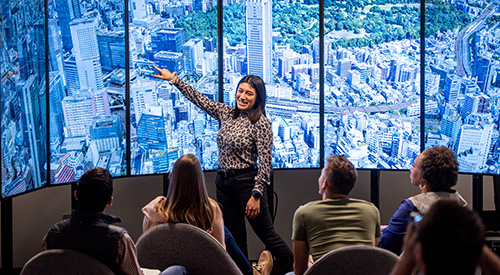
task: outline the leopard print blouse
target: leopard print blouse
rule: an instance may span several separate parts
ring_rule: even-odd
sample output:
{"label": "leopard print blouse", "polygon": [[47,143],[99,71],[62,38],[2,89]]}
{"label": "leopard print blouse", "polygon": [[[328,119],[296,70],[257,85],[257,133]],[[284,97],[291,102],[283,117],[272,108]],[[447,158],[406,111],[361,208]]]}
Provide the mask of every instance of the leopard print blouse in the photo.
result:
{"label": "leopard print blouse", "polygon": [[224,169],[242,169],[257,165],[258,159],[258,170],[254,186],[252,192],[258,192],[263,195],[264,188],[264,184],[270,184],[270,176],[272,168],[272,155],[273,137],[270,120],[263,115],[260,118],[256,123],[252,124],[248,117],[248,112],[240,112],[239,118],[233,119],[232,115],[235,108],[223,103],[214,101],[203,95],[183,81],[179,79],[174,85],[193,103],[209,115],[222,123],[217,137],[217,141],[219,150],[219,168]]}

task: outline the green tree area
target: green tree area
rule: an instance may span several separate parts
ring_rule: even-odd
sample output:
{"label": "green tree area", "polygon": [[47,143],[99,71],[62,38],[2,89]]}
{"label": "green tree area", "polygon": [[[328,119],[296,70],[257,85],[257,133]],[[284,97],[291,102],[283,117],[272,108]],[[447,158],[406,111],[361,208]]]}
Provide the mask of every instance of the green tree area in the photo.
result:
{"label": "green tree area", "polygon": [[230,45],[242,44],[246,43],[245,40],[245,5],[242,3],[237,3],[227,6],[223,6],[223,28],[224,36],[228,41]]}
{"label": "green tree area", "polygon": [[273,32],[279,32],[280,38],[277,42],[283,45],[290,44],[291,48],[297,52],[300,52],[302,45],[307,45],[311,43],[313,39],[319,36],[319,10],[318,5],[302,5],[298,7],[283,1],[273,1]]}
{"label": "green tree area", "polygon": [[452,30],[458,27],[460,30],[471,22],[468,15],[457,9],[455,5],[448,4],[439,1],[435,1],[432,5],[426,5],[425,17],[426,19],[425,27],[426,37],[432,36],[439,32],[443,32],[448,30]]}
{"label": "green tree area", "polygon": [[[363,37],[341,38],[334,42],[332,47],[360,47],[371,46],[382,43],[404,39],[418,39],[420,34],[420,1],[414,0],[349,0],[341,1],[325,0],[325,34],[334,31],[348,31],[356,35],[363,31],[367,34]],[[302,45],[309,45],[319,34],[319,9],[318,0],[304,0],[302,4],[273,0],[273,32],[280,35],[274,41],[281,45],[289,44],[293,50],[300,52]],[[454,5],[435,0],[426,5],[426,35],[431,36],[441,31],[451,30],[464,27],[470,21],[467,15],[459,11]],[[217,38],[217,8],[211,8],[206,12],[193,12],[181,15],[176,20],[175,27],[184,28],[186,39],[208,37]],[[236,3],[223,7],[223,24],[224,36],[228,41],[232,45],[245,43],[245,3]],[[495,23],[499,19],[494,18]]]}
{"label": "green tree area", "polygon": [[217,38],[217,8],[211,8],[204,12],[192,12],[187,14],[183,14],[179,16],[174,25],[177,28],[183,28],[185,33],[185,40],[187,41],[193,38]]}
{"label": "green tree area", "polygon": [[489,28],[493,27],[496,24],[500,22],[500,15],[494,15],[488,18],[487,19],[487,23]]}

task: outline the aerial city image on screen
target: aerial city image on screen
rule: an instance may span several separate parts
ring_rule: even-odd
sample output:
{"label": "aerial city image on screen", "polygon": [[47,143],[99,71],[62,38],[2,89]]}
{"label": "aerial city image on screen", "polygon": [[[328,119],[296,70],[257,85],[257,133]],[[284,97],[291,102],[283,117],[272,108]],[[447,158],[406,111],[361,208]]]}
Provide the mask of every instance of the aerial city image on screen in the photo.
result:
{"label": "aerial city image on screen", "polygon": [[49,74],[50,126],[50,168],[51,184],[57,184],[75,181],[87,170],[94,167],[107,168],[113,176],[126,175],[125,92],[126,72],[124,8],[124,1],[102,1],[50,0],[48,4]]}
{"label": "aerial city image on screen", "polygon": [[[266,114],[271,121],[274,136],[273,163],[274,168],[319,167],[320,138],[325,138],[325,155],[346,154],[359,168],[409,169],[420,148],[420,82],[419,3],[390,3],[368,4],[361,1],[325,2],[325,79],[320,79],[319,5],[317,1],[304,1],[296,2],[263,0],[259,1],[223,1],[223,101],[233,106],[237,82],[246,74],[260,75],[266,83],[267,95]],[[188,152],[196,154],[202,161],[204,169],[217,168],[216,138],[218,123],[187,101],[173,86],[149,77],[154,73],[153,64],[178,72],[181,78],[210,98],[218,99],[217,37],[216,32],[217,9],[215,1],[172,2],[168,1],[145,2],[131,1],[130,45],[135,44],[134,67],[136,72],[131,84],[131,99],[132,173],[142,174],[167,171],[177,157]],[[325,83],[325,137],[320,137],[319,96],[320,82]]]}
{"label": "aerial city image on screen", "polygon": [[[500,174],[500,142],[499,138],[500,96],[500,14],[498,1],[456,1],[454,5],[445,4],[440,2],[426,6],[425,96],[426,114],[425,120],[426,130],[426,147],[443,145],[453,149],[457,157],[460,172],[472,173]],[[442,28],[440,24],[458,24],[453,28]]]}
{"label": "aerial city image on screen", "polygon": [[[222,55],[223,102],[233,106],[237,82],[246,74],[260,75],[266,83],[267,95],[266,114],[273,124],[273,167],[278,168],[319,167],[320,139],[324,139],[325,158],[334,153],[346,155],[358,168],[379,169],[409,169],[420,150],[421,119],[425,119],[425,146],[445,145],[455,150],[463,172],[498,173],[498,95],[496,40],[497,4],[493,2],[430,2],[426,4],[425,118],[420,116],[421,77],[420,70],[420,1],[324,1],[324,46],[319,43],[319,1],[223,1],[223,25],[222,53],[218,52],[217,1],[196,0],[192,1],[129,0],[129,15],[126,19],[123,1],[76,1],[50,0],[49,5],[49,42],[51,179],[56,183],[76,180],[87,169],[97,166],[108,168],[115,177],[126,173],[126,134],[131,136],[131,174],[168,173],[177,158],[187,152],[197,155],[205,170],[216,169],[218,156],[216,140],[219,123],[196,107],[168,82],[154,78],[154,65],[177,72],[180,77],[210,99],[219,101],[219,55]],[[125,89],[127,68],[130,82],[130,133],[125,133]],[[324,83],[324,137],[320,136],[320,83]],[[324,49],[324,78],[320,79],[320,48]],[[125,19],[129,24],[129,41],[125,41]],[[126,42],[129,48],[129,56],[125,52]]]}
{"label": "aerial city image on screen", "polygon": [[0,93],[1,137],[1,173],[2,177],[1,192],[1,197],[8,197],[26,192],[43,186],[46,182],[46,164],[47,160],[46,139],[46,85],[44,23],[44,0],[21,0],[13,1],[1,0],[0,5]]}

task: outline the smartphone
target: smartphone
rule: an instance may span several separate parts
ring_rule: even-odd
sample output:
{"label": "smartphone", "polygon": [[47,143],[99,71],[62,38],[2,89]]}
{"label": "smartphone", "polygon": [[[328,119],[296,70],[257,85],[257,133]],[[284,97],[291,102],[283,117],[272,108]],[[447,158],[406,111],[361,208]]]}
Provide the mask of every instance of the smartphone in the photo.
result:
{"label": "smartphone", "polygon": [[410,213],[410,217],[411,221],[412,221],[416,223],[420,222],[423,218],[423,215],[419,212],[414,211]]}

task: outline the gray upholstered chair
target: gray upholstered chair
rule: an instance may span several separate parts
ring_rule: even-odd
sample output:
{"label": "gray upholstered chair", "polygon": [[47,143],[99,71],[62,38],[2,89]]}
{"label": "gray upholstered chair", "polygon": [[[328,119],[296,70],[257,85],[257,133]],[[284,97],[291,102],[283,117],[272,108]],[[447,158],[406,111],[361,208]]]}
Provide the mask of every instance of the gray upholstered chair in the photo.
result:
{"label": "gray upholstered chair", "polygon": [[355,275],[363,275],[367,274],[374,275],[388,275],[399,259],[399,257],[390,251],[376,247],[361,245],[355,245],[353,246],[347,246],[331,251],[323,256],[310,267],[304,275],[315,275],[319,274],[324,275],[338,275],[342,274]]}
{"label": "gray upholstered chair", "polygon": [[58,275],[62,274],[71,275],[86,275],[91,274],[110,275],[114,274],[107,266],[95,258],[86,254],[74,250],[58,249],[53,249],[40,252],[29,260],[24,266],[20,274],[21,275]]}
{"label": "gray upholstered chair", "polygon": [[163,270],[172,265],[180,265],[185,267],[190,275],[196,275],[198,274],[209,275],[213,274],[224,275],[242,274],[237,266],[219,242],[208,233],[197,227],[191,225],[180,223],[175,224],[164,224],[153,227],[141,235],[136,244],[139,263],[141,267],[153,269]]}

